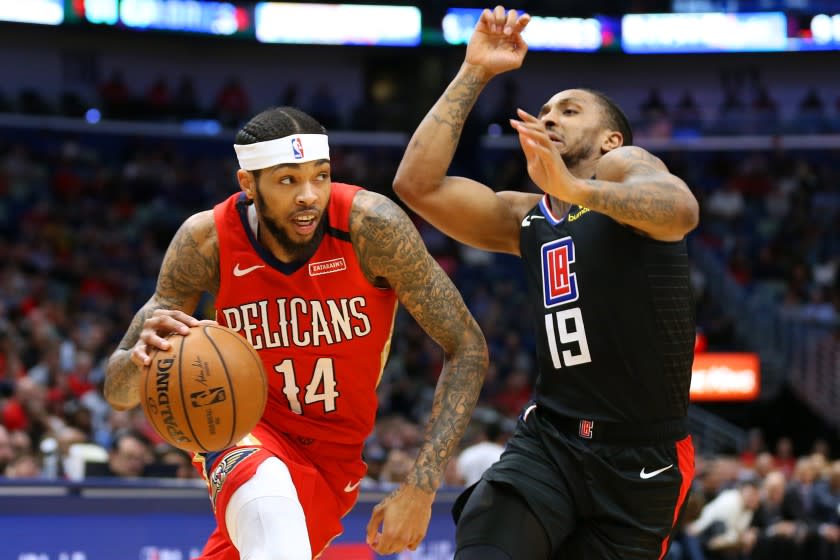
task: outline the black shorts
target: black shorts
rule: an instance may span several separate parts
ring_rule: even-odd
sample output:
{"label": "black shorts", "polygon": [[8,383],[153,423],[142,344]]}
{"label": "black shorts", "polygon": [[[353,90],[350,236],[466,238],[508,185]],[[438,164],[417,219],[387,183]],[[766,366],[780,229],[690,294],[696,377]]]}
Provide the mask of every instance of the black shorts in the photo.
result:
{"label": "black shorts", "polygon": [[[596,423],[584,431],[591,439],[579,436],[578,421],[571,423],[534,409],[520,421],[500,460],[484,473],[483,478],[497,488],[502,485],[515,491],[542,524],[550,544],[546,560],[576,559],[659,560],[668,549],[671,533],[686,502],[694,474],[694,451],[691,439],[682,428],[664,443],[658,433],[652,442],[648,432],[640,430],[637,437],[621,437],[628,433],[624,426],[610,434],[609,426]],[[456,539],[458,548],[479,544],[508,548],[511,534],[500,535],[499,527],[511,527],[506,533],[515,532],[517,523],[504,524],[511,508],[491,507],[469,498],[474,487],[464,492],[456,501],[453,511],[457,524]],[[487,492],[482,492],[482,501],[488,501]]]}

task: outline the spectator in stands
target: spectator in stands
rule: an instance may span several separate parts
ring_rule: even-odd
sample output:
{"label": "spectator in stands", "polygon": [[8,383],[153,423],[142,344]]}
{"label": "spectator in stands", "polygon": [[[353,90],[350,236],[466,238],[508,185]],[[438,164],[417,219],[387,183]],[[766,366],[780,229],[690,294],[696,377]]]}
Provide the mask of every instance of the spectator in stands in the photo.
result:
{"label": "spectator in stands", "polygon": [[308,112],[328,130],[340,127],[341,121],[337,100],[333,94],[329,83],[321,82],[316,88],[309,101],[309,108]]}
{"label": "spectator in stands", "polygon": [[787,481],[783,472],[777,470],[769,473],[763,481],[761,502],[753,517],[751,524],[751,529],[755,543],[752,552],[751,560],[796,560],[798,556],[797,549],[801,540],[802,528],[799,522],[795,504],[791,502],[787,489]]}
{"label": "spectator in stands", "polygon": [[688,529],[689,533],[698,537],[702,545],[707,560],[739,560],[745,551],[749,549],[753,542],[751,534],[748,530],[754,513],[760,502],[758,481],[752,478],[739,482],[736,488],[724,490],[712,500],[704,505],[698,519],[691,523]]}
{"label": "spectator in stands", "polygon": [[808,134],[823,133],[830,129],[826,121],[825,108],[824,102],[816,87],[810,87],[800,102],[794,127],[796,132]]}
{"label": "spectator in stands", "polygon": [[777,131],[779,127],[779,110],[778,105],[771,95],[766,85],[760,84],[756,86],[755,96],[752,103],[751,109],[752,125],[751,129],[756,133],[763,134],[771,134]]}
{"label": "spectator in stands", "polygon": [[794,454],[793,443],[792,439],[787,436],[783,436],[776,440],[774,457],[776,468],[780,470],[788,479],[792,476],[796,465],[796,458]]}
{"label": "spectator in stands", "polygon": [[649,91],[647,96],[640,105],[639,109],[642,118],[647,122],[653,121],[663,117],[667,117],[669,112],[666,104],[663,99],[659,88],[653,86]]}
{"label": "spectator in stands", "polygon": [[159,75],[147,90],[144,97],[146,115],[152,119],[157,120],[166,120],[172,116],[173,110],[173,103],[172,96],[167,79],[164,75]]}
{"label": "spectator in stands", "polygon": [[690,90],[685,90],[675,106],[673,118],[674,122],[674,127],[676,131],[692,132],[696,133],[700,132],[703,126],[703,116],[699,106]]}
{"label": "spectator in stands", "polygon": [[103,466],[102,471],[94,470],[87,476],[111,476],[123,478],[136,478],[142,476],[147,465],[152,462],[152,452],[150,444],[147,438],[138,432],[134,431],[126,431],[115,435],[109,454],[107,464]]}
{"label": "spectator in stands", "polygon": [[103,106],[103,113],[105,117],[116,119],[124,119],[133,117],[133,97],[124,79],[123,72],[119,69],[115,69],[109,78],[99,86],[99,96]]}
{"label": "spectator in stands", "polygon": [[34,479],[42,477],[42,471],[39,459],[34,453],[24,453],[13,458],[4,471],[0,471],[0,476],[5,476],[11,479]]}
{"label": "spectator in stands", "polygon": [[157,457],[156,462],[161,465],[173,467],[174,471],[174,477],[182,479],[192,479],[200,477],[197,472],[192,466],[191,461],[191,456],[186,452],[180,449],[167,445],[160,451],[156,453]]}
{"label": "spectator in stands", "polygon": [[8,430],[0,423],[0,473],[4,472],[7,466],[14,460],[15,456],[14,448],[13,448]]}
{"label": "spectator in stands", "polygon": [[489,421],[482,423],[482,428],[478,440],[462,450],[456,461],[457,471],[465,486],[470,486],[478,481],[486,469],[498,460],[504,450],[504,443],[508,435],[502,427],[500,417],[496,415],[496,417]]}
{"label": "spectator in stands", "polygon": [[766,444],[763,430],[759,427],[752,427],[747,433],[747,439],[746,444],[739,455],[743,466],[748,467],[753,467],[758,456],[766,450]]}
{"label": "spectator in stands", "polygon": [[233,127],[240,125],[251,113],[249,97],[241,83],[237,77],[229,77],[217,94],[214,104],[214,112],[218,119],[224,126]]}
{"label": "spectator in stands", "polygon": [[180,80],[172,98],[173,111],[177,119],[182,120],[186,120],[198,118],[201,114],[201,110],[196,91],[193,78],[187,75],[183,75]]}

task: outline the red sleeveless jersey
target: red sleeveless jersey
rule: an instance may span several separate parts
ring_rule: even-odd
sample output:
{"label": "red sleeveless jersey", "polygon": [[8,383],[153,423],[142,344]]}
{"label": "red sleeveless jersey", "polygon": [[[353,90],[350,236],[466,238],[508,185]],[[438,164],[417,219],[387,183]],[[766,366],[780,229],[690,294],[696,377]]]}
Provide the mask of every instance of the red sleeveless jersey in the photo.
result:
{"label": "red sleeveless jersey", "polygon": [[333,182],[327,210],[323,219],[327,220],[325,234],[313,256],[306,261],[287,263],[278,260],[258,242],[254,230],[256,217],[242,192],[236,194],[214,207],[220,254],[220,288],[215,302],[217,322],[236,330],[252,344],[262,358],[269,381],[269,395],[261,425],[272,430],[323,441],[361,445],[373,429],[377,407],[376,389],[388,354],[398,300],[393,290],[376,288],[364,276],[350,240],[349,218],[353,197],[362,188]]}

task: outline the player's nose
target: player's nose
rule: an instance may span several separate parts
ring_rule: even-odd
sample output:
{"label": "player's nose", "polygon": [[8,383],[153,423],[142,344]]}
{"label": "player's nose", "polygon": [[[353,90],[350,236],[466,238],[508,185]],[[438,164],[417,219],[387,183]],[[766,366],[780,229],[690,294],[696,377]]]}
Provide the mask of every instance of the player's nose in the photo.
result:
{"label": "player's nose", "polygon": [[317,199],[317,193],[313,184],[307,181],[308,182],[303,183],[297,194],[296,200],[299,204],[308,206],[313,204]]}

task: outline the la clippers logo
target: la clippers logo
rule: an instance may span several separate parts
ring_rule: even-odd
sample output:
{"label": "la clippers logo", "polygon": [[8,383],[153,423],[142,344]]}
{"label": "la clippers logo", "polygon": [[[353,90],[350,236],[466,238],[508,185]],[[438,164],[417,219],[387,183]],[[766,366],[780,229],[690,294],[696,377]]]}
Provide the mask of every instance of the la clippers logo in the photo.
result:
{"label": "la clippers logo", "polygon": [[548,308],[574,301],[578,299],[578,291],[576,275],[571,269],[571,265],[575,262],[574,244],[571,236],[544,244],[541,249],[541,261],[543,281],[544,305]]}
{"label": "la clippers logo", "polygon": [[590,420],[581,420],[579,424],[579,436],[583,438],[592,439],[593,435],[594,422]]}
{"label": "la clippers logo", "polygon": [[300,159],[304,157],[304,151],[302,143],[300,137],[295,137],[291,139],[291,143],[293,152],[294,159]]}

